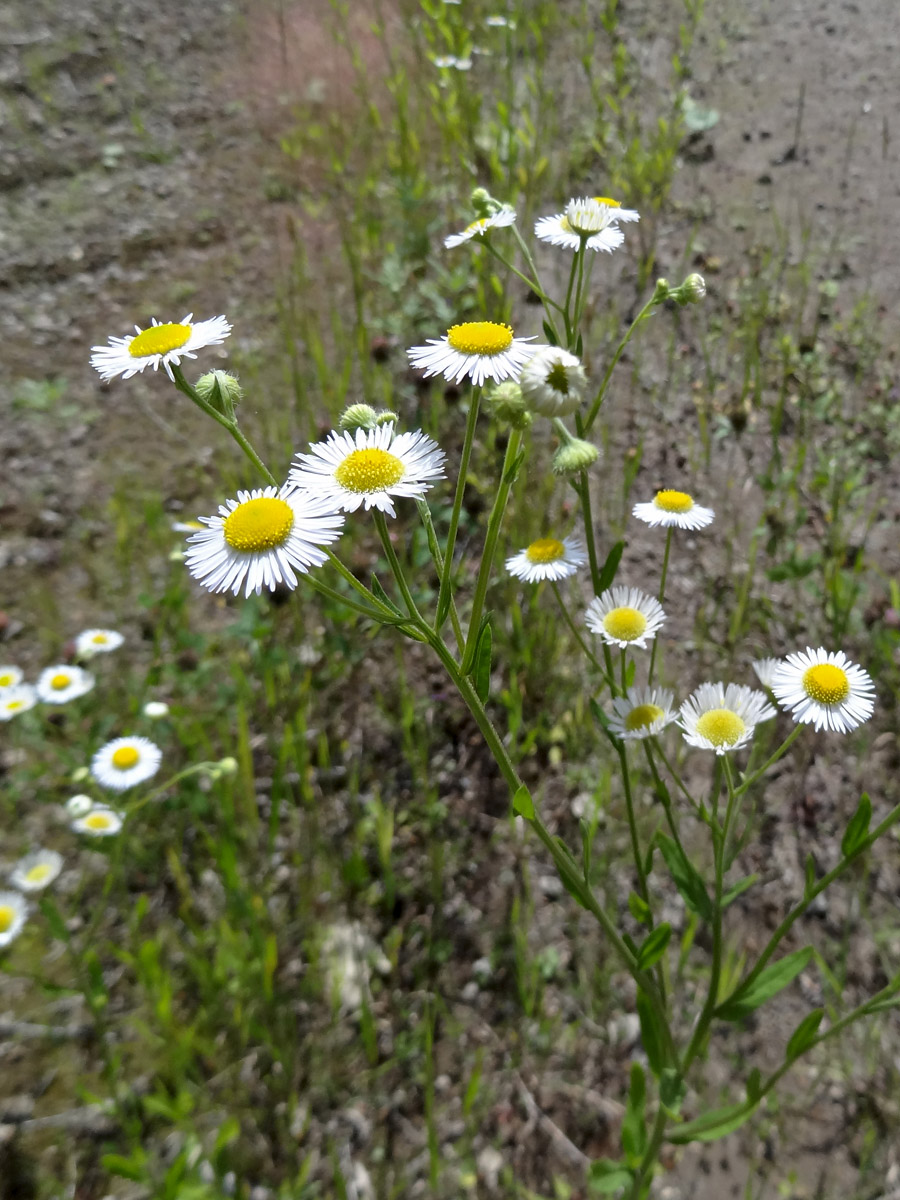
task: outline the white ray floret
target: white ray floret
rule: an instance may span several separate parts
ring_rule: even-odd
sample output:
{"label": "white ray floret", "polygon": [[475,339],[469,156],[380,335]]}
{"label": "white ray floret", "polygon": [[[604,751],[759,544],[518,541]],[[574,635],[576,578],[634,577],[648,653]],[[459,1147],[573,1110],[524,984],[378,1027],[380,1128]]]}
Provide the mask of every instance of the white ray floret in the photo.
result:
{"label": "white ray floret", "polygon": [[22,858],[16,865],[10,875],[10,881],[13,886],[24,892],[34,892],[42,890],[51,884],[61,872],[64,860],[60,854],[51,849],[41,849]]}
{"label": "white ray floret", "polygon": [[76,656],[84,658],[100,653],[111,652],[123,644],[124,638],[122,634],[114,630],[102,629],[87,629],[76,636],[74,646]]}
{"label": "white ray floret", "polygon": [[758,660],[754,660],[751,665],[759,681],[763,687],[771,690],[773,686],[776,673],[784,661],[773,657],[767,657]]}
{"label": "white ray floret", "polygon": [[91,763],[91,774],[100,785],[114,791],[127,790],[151,778],[159,770],[162,754],[160,748],[147,738],[136,736],[117,738],[100,748],[95,754]]}
{"label": "white ray floret", "polygon": [[641,590],[625,586],[615,586],[605,591],[591,601],[586,612],[586,622],[589,629],[600,636],[606,643],[624,648],[634,647],[646,648],[647,642],[653,639],[665,620],[665,613],[657,600]]}
{"label": "white ray floret", "polygon": [[100,837],[111,836],[119,833],[123,825],[123,818],[111,808],[104,806],[95,806],[86,814],[72,821],[71,828],[77,832]]}
{"label": "white ray floret", "polygon": [[714,520],[714,510],[698,505],[688,493],[669,489],[664,489],[657,492],[653,501],[637,503],[632,510],[632,515],[652,526],[672,527],[693,530],[698,530],[707,526]]}
{"label": "white ray floret", "polygon": [[797,723],[812,723],[816,731],[824,728],[844,734],[868,720],[874,712],[874,685],[870,676],[863,668],[851,662],[842,651],[828,652],[822,647],[815,649],[807,647],[805,651],[794,652],[781,662],[772,682],[772,691],[779,704],[790,712]]}
{"label": "white ray floret", "polygon": [[492,229],[508,227],[515,223],[516,213],[513,208],[506,206],[490,216],[479,218],[472,222],[461,232],[447,237],[444,241],[445,248],[453,248],[478,237],[483,237]]}
{"label": "white ray floret", "polygon": [[196,351],[210,345],[221,344],[231,331],[231,325],[222,315],[200,322],[193,322],[193,314],[188,314],[179,322],[161,323],[154,317],[151,326],[143,330],[135,325],[136,334],[123,337],[110,337],[107,345],[92,346],[91,364],[106,381],[120,375],[126,380],[151,365],[155,371],[162,365],[170,379],[174,380],[172,366],[178,366],[182,358],[196,359]]}
{"label": "white ray floret", "polygon": [[7,891],[0,891],[0,950],[10,944],[20,933],[25,923],[28,913],[28,904],[24,897],[19,892]]}
{"label": "white ray floret", "polygon": [[742,685],[707,682],[703,684],[681,705],[678,722],[684,733],[685,740],[693,746],[714,751],[718,756],[740,748],[750,741],[758,723],[775,717],[776,711],[763,692]]}
{"label": "white ray floret", "polygon": [[21,683],[2,689],[0,693],[0,721],[8,721],[33,707],[37,701],[37,694],[34,687],[28,684]]}
{"label": "white ray floret", "polygon": [[5,689],[13,687],[20,684],[23,679],[23,673],[21,669],[11,664],[0,665],[0,694]]}
{"label": "white ray floret", "polygon": [[596,196],[591,198],[596,203],[609,210],[609,214],[610,218],[618,223],[629,223],[641,221],[639,211],[623,208],[619,201],[608,197]]}
{"label": "white ray floret", "polygon": [[464,322],[451,327],[442,339],[429,339],[426,345],[412,348],[406,351],[413,367],[424,371],[426,378],[440,374],[449,381],[457,383],[468,376],[479,387],[489,378],[498,383],[517,376],[522,367],[539,347],[531,345],[532,338],[516,338],[510,325],[487,321]]}
{"label": "white ray floret", "polygon": [[544,580],[558,581],[574,574],[587,560],[583,544],[575,536],[560,540],[550,537],[542,537],[506,560],[506,569],[514,576],[528,583],[535,583]]}
{"label": "white ray floret", "polygon": [[531,411],[547,417],[561,417],[575,412],[580,406],[586,395],[588,383],[586,374],[580,360],[574,355],[559,347],[542,347],[535,352],[522,369],[517,382]]}
{"label": "white ray floret", "polygon": [[35,689],[38,697],[42,702],[50,704],[64,704],[85,694],[94,687],[94,676],[82,668],[60,664],[46,668],[41,674],[36,682]]}
{"label": "white ray floret", "polygon": [[589,250],[611,252],[624,243],[624,235],[618,226],[616,212],[621,212],[606,204],[602,204],[591,198],[570,201],[564,212],[539,219],[535,225],[535,233],[538,238],[553,245],[567,249],[578,250],[583,244]]}
{"label": "white ray floret", "polygon": [[625,696],[614,698],[608,717],[609,729],[622,740],[643,739],[658,735],[665,727],[676,719],[677,714],[674,708],[674,695],[670,690],[660,687],[638,686],[627,689]]}

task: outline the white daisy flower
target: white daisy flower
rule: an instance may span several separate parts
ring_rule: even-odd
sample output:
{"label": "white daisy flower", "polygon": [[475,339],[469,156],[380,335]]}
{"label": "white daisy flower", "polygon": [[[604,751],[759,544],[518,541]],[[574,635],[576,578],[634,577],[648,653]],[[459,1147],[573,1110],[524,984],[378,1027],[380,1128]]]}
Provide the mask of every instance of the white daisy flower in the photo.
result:
{"label": "white daisy flower", "polygon": [[587,561],[583,545],[578,539],[571,537],[560,540],[550,537],[545,537],[536,540],[527,547],[506,560],[506,568],[512,575],[529,583],[534,583],[548,579],[554,581],[573,575]]}
{"label": "white daisy flower", "polygon": [[142,713],[149,719],[156,720],[164,718],[169,714],[169,705],[162,701],[149,701],[143,705]]}
{"label": "white daisy flower", "polygon": [[778,667],[772,685],[773,693],[780,706],[791,711],[793,719],[800,723],[813,723],[816,732],[823,728],[842,733],[848,732],[869,719],[874,712],[874,685],[870,676],[863,668],[850,662],[842,651],[828,653],[822,646],[814,650],[809,647],[804,651],[792,653]]}
{"label": "white daisy flower", "polygon": [[654,501],[637,503],[632,510],[632,515],[652,526],[674,527],[693,530],[698,530],[709,525],[714,520],[714,510],[697,505],[690,495],[684,492],[668,489],[657,491]]}
{"label": "white daisy flower", "polygon": [[0,948],[4,948],[16,938],[23,928],[28,912],[28,905],[25,899],[19,892],[5,891],[0,891]]}
{"label": "white daisy flower", "polygon": [[674,707],[674,695],[670,690],[659,687],[638,686],[627,689],[625,696],[614,699],[608,719],[610,730],[622,740],[643,739],[657,735],[677,717]]}
{"label": "white daisy flower", "polygon": [[21,669],[13,665],[0,665],[0,691],[19,685],[22,681],[23,677],[23,673]]}
{"label": "white daisy flower", "polygon": [[14,887],[26,892],[40,891],[51,884],[59,875],[63,866],[63,857],[55,851],[47,849],[41,849],[22,858],[16,865],[10,875],[10,881]]}
{"label": "white daisy flower", "polygon": [[432,57],[433,64],[439,69],[454,69],[465,72],[471,69],[473,64],[472,58],[467,56],[463,57],[459,57],[452,55],[441,55]]}
{"label": "white daisy flower", "polygon": [[95,754],[91,763],[91,773],[101,786],[117,791],[127,790],[151,778],[159,770],[162,754],[161,749],[145,737],[136,736],[116,738],[102,747]]}
{"label": "white daisy flower", "polygon": [[754,660],[751,665],[758,679],[762,686],[770,690],[773,686],[776,672],[782,666],[782,660],[772,657],[768,657],[758,660]]}
{"label": "white daisy flower", "polygon": [[94,805],[93,800],[89,795],[83,794],[76,794],[69,798],[66,802],[64,807],[68,815],[75,817],[80,817],[91,811]]}
{"label": "white daisy flower", "polygon": [[387,424],[371,430],[357,429],[355,434],[348,432],[332,432],[326,441],[311,445],[309,453],[299,454],[288,475],[288,486],[294,486],[336,509],[353,512],[363,506],[367,510],[374,507],[392,517],[396,516],[392,496],[419,498],[432,486],[431,481],[443,478],[445,454],[432,439],[419,430],[395,435],[393,425]]}
{"label": "white daisy flower", "polygon": [[95,836],[111,836],[116,834],[121,830],[123,823],[121,816],[110,808],[102,806],[95,806],[87,814],[73,821],[71,827],[74,831]]}
{"label": "white daisy flower", "polygon": [[533,338],[515,338],[511,326],[489,321],[477,321],[458,324],[451,327],[445,337],[438,339],[429,339],[427,344],[406,350],[413,367],[424,371],[427,378],[438,374],[457,384],[468,375],[476,386],[480,386],[489,378],[498,383],[516,376],[529,357],[539,348],[529,345]]}
{"label": "white daisy flower", "polygon": [[88,629],[77,635],[74,642],[75,654],[80,657],[88,657],[98,653],[110,652],[123,644],[124,638],[122,634],[116,631],[101,629]]}
{"label": "white daisy flower", "polygon": [[479,218],[472,222],[460,233],[448,236],[444,241],[444,247],[453,248],[479,236],[483,237],[490,229],[507,227],[515,223],[517,213],[510,207],[506,206],[491,216]]}
{"label": "white daisy flower", "polygon": [[609,215],[612,220],[616,222],[627,223],[638,222],[641,216],[637,210],[626,209],[622,207],[620,202],[608,197],[596,196],[592,198],[594,202],[610,210]]}
{"label": "white daisy flower", "polygon": [[33,686],[23,683],[4,688],[0,693],[0,721],[7,721],[34,706],[37,701],[37,694]]}
{"label": "white daisy flower", "polygon": [[193,314],[188,314],[178,323],[160,323],[154,318],[150,327],[142,331],[139,326],[135,326],[136,334],[122,338],[110,337],[108,346],[92,346],[91,364],[106,382],[121,374],[125,380],[151,366],[157,371],[161,363],[169,378],[173,379],[171,365],[179,365],[181,358],[196,359],[196,351],[204,347],[222,343],[231,331],[231,326],[224,316],[219,316],[197,323],[192,322]]}
{"label": "white daisy flower", "polygon": [[45,703],[54,704],[64,704],[85,694],[94,687],[94,677],[84,669],[76,666],[55,665],[45,669],[38,678],[35,688],[38,698]]}
{"label": "white daisy flower", "polygon": [[776,716],[776,712],[762,692],[745,686],[730,683],[726,686],[720,683],[703,683],[681,706],[678,723],[684,732],[685,740],[692,746],[712,750],[718,755],[743,747],[751,738],[758,723]]}
{"label": "white daisy flower", "polygon": [[614,586],[592,600],[586,611],[586,622],[589,629],[597,634],[608,644],[626,648],[631,647],[646,648],[647,642],[653,639],[665,620],[664,610],[656,599],[638,589],[624,586]]}
{"label": "white daisy flower", "polygon": [[535,225],[535,233],[538,238],[558,247],[577,250],[584,244],[589,250],[611,252],[623,243],[624,235],[619,228],[611,208],[592,199],[572,200],[568,203],[565,212],[539,219]]}
{"label": "white daisy flower", "polygon": [[236,595],[244,588],[245,597],[282,584],[293,590],[298,583],[297,573],[304,574],[312,567],[322,565],[328,557],[319,547],[335,541],[340,535],[345,520],[334,504],[323,498],[295,491],[293,487],[286,485],[279,489],[273,486],[248,492],[239,491],[237,498],[220,505],[217,515],[201,519],[207,527],[189,537],[184,559],[192,575],[213,592],[233,591]]}
{"label": "white daisy flower", "polygon": [[552,418],[571,414],[577,410],[585,398],[588,382],[583,366],[576,356],[561,348],[548,346],[538,349],[523,367],[518,379],[518,383],[530,409],[538,414]]}

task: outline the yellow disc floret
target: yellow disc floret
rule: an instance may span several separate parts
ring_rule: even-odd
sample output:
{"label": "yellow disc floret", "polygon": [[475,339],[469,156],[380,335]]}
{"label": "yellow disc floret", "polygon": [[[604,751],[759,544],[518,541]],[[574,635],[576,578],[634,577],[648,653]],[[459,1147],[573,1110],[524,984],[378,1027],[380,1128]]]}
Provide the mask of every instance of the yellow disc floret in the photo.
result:
{"label": "yellow disc floret", "polygon": [[191,335],[191,326],[178,323],[167,323],[150,327],[133,338],[128,346],[128,351],[131,356],[137,358],[164,355],[185,346]]}
{"label": "yellow disc floret", "polygon": [[805,670],[802,680],[803,689],[810,698],[822,704],[837,704],[845,700],[851,691],[847,675],[841,668],[829,663],[822,663]]}
{"label": "yellow disc floret", "polygon": [[468,234],[470,233],[483,231],[487,224],[488,218],[478,218],[467,226],[464,232]]}
{"label": "yellow disc floret", "polygon": [[49,682],[52,689],[57,691],[64,690],[71,684],[71,676],[66,673],[63,672],[53,675]]}
{"label": "yellow disc floret", "polygon": [[12,686],[16,677],[11,673],[0,674],[0,688]]}
{"label": "yellow disc floret", "polygon": [[647,703],[636,706],[630,711],[625,719],[624,724],[626,731],[632,732],[650,727],[656,721],[664,716],[664,710],[653,704]]}
{"label": "yellow disc floret", "polygon": [[597,196],[593,198],[596,203],[612,208],[621,208],[621,202],[607,197]]}
{"label": "yellow disc floret", "polygon": [[679,514],[689,512],[695,503],[689,494],[674,490],[660,490],[656,495],[654,502],[655,506],[663,511]]}
{"label": "yellow disc floret", "polygon": [[18,710],[24,706],[24,701],[20,700],[11,700],[6,702],[6,710],[12,712]]}
{"label": "yellow disc floret", "polygon": [[112,822],[107,814],[103,813],[93,813],[87,815],[84,819],[84,824],[88,827],[95,830],[104,830],[110,828]]}
{"label": "yellow disc floret", "polygon": [[603,622],[604,629],[612,638],[622,641],[634,641],[641,637],[647,628],[647,620],[644,614],[637,609],[623,605],[612,610],[604,617]]}
{"label": "yellow disc floret", "polygon": [[12,907],[7,905],[2,905],[0,908],[0,934],[8,932],[12,926],[15,919],[16,913]]}
{"label": "yellow disc floret", "polygon": [[91,643],[97,645],[103,645],[107,643],[108,639],[107,635],[103,633],[96,633],[91,639]]}
{"label": "yellow disc floret", "polygon": [[294,524],[294,513],[290,504],[278,497],[257,497],[239,504],[223,522],[223,533],[226,543],[234,549],[246,553],[267,551],[283,544],[290,534]]}
{"label": "yellow disc floret", "polygon": [[530,562],[542,564],[556,561],[564,556],[565,550],[563,543],[556,539],[550,538],[541,538],[530,544],[526,551],[526,556]]}
{"label": "yellow disc floret", "polygon": [[47,863],[39,863],[29,869],[25,876],[26,883],[38,885],[44,882],[51,872],[51,866]]}
{"label": "yellow disc floret", "polygon": [[406,469],[401,459],[387,451],[376,447],[354,450],[341,462],[335,472],[335,481],[348,491],[359,494],[364,494],[383,491],[399,483],[404,476]]}
{"label": "yellow disc floret", "polygon": [[472,355],[492,356],[507,351],[513,343],[513,331],[509,325],[485,321],[464,323],[452,326],[448,331],[447,340],[450,347],[463,354]]}
{"label": "yellow disc floret", "polygon": [[746,725],[742,718],[730,709],[721,708],[708,710],[699,717],[696,726],[696,732],[717,748],[734,745],[746,730]]}
{"label": "yellow disc floret", "polygon": [[138,750],[131,746],[122,746],[115,750],[111,757],[112,765],[119,770],[128,770],[136,766],[139,761],[140,757]]}

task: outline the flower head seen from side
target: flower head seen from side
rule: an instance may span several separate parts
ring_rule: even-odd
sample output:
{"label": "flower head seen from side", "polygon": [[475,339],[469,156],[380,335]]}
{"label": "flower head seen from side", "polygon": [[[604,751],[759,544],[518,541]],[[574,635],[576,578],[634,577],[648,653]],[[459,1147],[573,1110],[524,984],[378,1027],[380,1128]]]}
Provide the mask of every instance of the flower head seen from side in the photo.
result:
{"label": "flower head seen from side", "polygon": [[114,791],[125,791],[153,777],[159,769],[162,755],[160,748],[148,739],[140,736],[116,738],[102,747],[95,753],[91,763],[91,774],[100,785]]}
{"label": "flower head seen from side", "polygon": [[83,793],[79,793],[72,796],[67,800],[64,807],[67,814],[71,817],[75,818],[83,816],[87,813],[94,807],[92,798],[88,795]]}
{"label": "flower head seen from side", "polygon": [[613,214],[616,210],[589,197],[588,199],[570,200],[564,212],[539,219],[535,225],[535,233],[538,238],[553,245],[567,249],[577,250],[584,244],[589,250],[611,252],[624,243],[624,236]]}
{"label": "flower head seen from side", "polygon": [[588,381],[582,364],[576,356],[559,347],[542,347],[536,351],[523,367],[518,380],[523,395],[532,411],[547,417],[559,417],[571,414],[579,408],[586,395]]}
{"label": "flower head seen from side", "polygon": [[762,692],[745,686],[719,683],[703,683],[681,706],[678,721],[688,744],[722,755],[745,746],[753,736],[757,724],[775,716],[776,712]]}
{"label": "flower head seen from side", "polygon": [[154,318],[150,327],[143,330],[135,326],[136,334],[123,337],[110,337],[107,346],[92,346],[91,364],[106,381],[120,375],[126,380],[151,365],[155,371],[162,365],[170,379],[174,379],[171,367],[177,366],[182,358],[196,358],[196,351],[207,346],[222,343],[231,331],[231,324],[222,315],[200,322],[192,322],[193,314],[187,314],[180,322],[160,323]]}
{"label": "flower head seen from side", "polygon": [[5,689],[13,687],[20,684],[23,678],[23,673],[21,669],[11,664],[0,665],[0,693]]}
{"label": "flower head seen from side", "polygon": [[100,653],[110,652],[121,646],[124,641],[123,635],[117,631],[104,629],[88,629],[77,635],[74,646],[76,656],[84,658]]}
{"label": "flower head seen from side", "polygon": [[26,900],[19,892],[5,891],[0,891],[0,950],[10,944],[20,933],[25,923],[28,913],[28,905]]}
{"label": "flower head seen from side", "polygon": [[94,687],[94,677],[82,668],[63,665],[55,665],[45,669],[38,678],[35,688],[38,697],[42,702],[50,704],[64,704],[85,694]]}
{"label": "flower head seen from side", "polygon": [[286,485],[280,489],[273,486],[248,492],[239,491],[236,499],[230,499],[220,506],[217,515],[201,519],[206,528],[190,536],[184,558],[190,573],[210,591],[239,593],[243,587],[245,597],[264,588],[274,590],[280,583],[293,590],[298,584],[298,575],[323,564],[328,556],[319,548],[336,540],[343,529],[344,518],[329,501],[301,493]]}
{"label": "flower head seen from side", "polygon": [[589,629],[601,637],[604,642],[624,648],[646,648],[647,643],[654,638],[665,620],[665,613],[656,599],[638,589],[624,586],[614,586],[592,600],[586,612],[586,622]]}
{"label": "flower head seen from side", "polygon": [[752,668],[762,686],[767,689],[771,690],[773,686],[776,673],[782,664],[782,660],[774,657],[766,657],[752,662]]}
{"label": "flower head seen from side", "polygon": [[392,497],[420,498],[429,490],[434,480],[443,478],[445,454],[435,442],[420,430],[394,435],[393,425],[383,425],[371,430],[358,429],[355,434],[332,432],[326,441],[312,444],[308,453],[299,454],[289,473],[288,484],[336,510],[354,512],[360,508],[375,508],[392,517],[396,515]]}
{"label": "flower head seen from side", "polygon": [[508,227],[515,223],[516,217],[515,210],[507,206],[494,214],[476,219],[459,233],[448,236],[444,241],[445,248],[454,248],[470,240],[487,235],[491,229]]}
{"label": "flower head seen from side", "polygon": [[13,886],[24,892],[37,892],[49,886],[59,875],[63,866],[63,857],[54,850],[42,849],[23,857],[16,865],[10,875],[10,881]]}
{"label": "flower head seen from side", "polygon": [[540,348],[530,345],[532,338],[516,338],[510,325],[487,321],[477,321],[453,325],[441,339],[429,339],[426,345],[411,348],[406,352],[413,367],[424,371],[426,378],[440,374],[447,380],[458,384],[467,375],[476,386],[481,386],[489,378],[498,383],[517,376],[525,362]]}
{"label": "flower head seen from side", "polygon": [[674,708],[674,695],[670,690],[659,687],[639,686],[627,689],[625,695],[614,699],[608,717],[609,730],[622,740],[644,739],[658,735],[665,727],[676,719],[677,714]]}
{"label": "flower head seen from side", "polygon": [[600,196],[596,196],[591,198],[595,203],[600,205],[609,210],[609,215],[612,220],[618,223],[627,223],[638,222],[640,219],[639,211],[623,208],[620,202],[612,198]]}
{"label": "flower head seen from side", "polygon": [[0,693],[0,721],[7,721],[33,707],[37,701],[37,694],[34,688],[28,684],[21,683],[3,689]]}
{"label": "flower head seen from side", "polygon": [[506,568],[510,574],[528,583],[535,583],[545,580],[557,581],[574,574],[587,560],[583,545],[578,539],[571,537],[560,540],[550,537],[542,537],[506,560]]}
{"label": "flower head seen from side", "polygon": [[638,503],[632,508],[632,515],[654,527],[658,526],[697,530],[707,527],[714,519],[714,510],[698,505],[688,493],[669,489],[664,489],[657,492],[653,501]]}
{"label": "flower head seen from side", "polygon": [[790,712],[794,720],[801,724],[812,723],[816,731],[824,728],[844,734],[868,720],[874,712],[874,685],[870,676],[863,668],[849,661],[842,651],[830,652],[821,647],[814,649],[808,647],[804,650],[790,654],[780,664],[773,679],[772,691],[779,704]]}
{"label": "flower head seen from side", "polygon": [[111,836],[119,833],[123,825],[122,817],[112,809],[104,806],[95,806],[86,814],[73,820],[71,827],[74,831],[98,837]]}

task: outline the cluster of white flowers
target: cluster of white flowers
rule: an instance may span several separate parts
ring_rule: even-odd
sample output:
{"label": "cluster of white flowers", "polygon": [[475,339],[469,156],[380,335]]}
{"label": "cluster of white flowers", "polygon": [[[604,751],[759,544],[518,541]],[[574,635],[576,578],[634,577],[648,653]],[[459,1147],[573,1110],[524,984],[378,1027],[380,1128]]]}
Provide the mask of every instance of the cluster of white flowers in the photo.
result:
{"label": "cluster of white flowers", "polygon": [[[81,666],[59,663],[43,669],[33,684],[26,682],[21,668],[11,664],[0,665],[0,721],[7,721],[31,709],[40,702],[51,705],[63,705],[86,694],[93,689],[95,682],[94,676]],[[89,629],[78,634],[73,643],[73,657],[86,660],[119,647],[125,641],[121,633],[107,629]]]}

